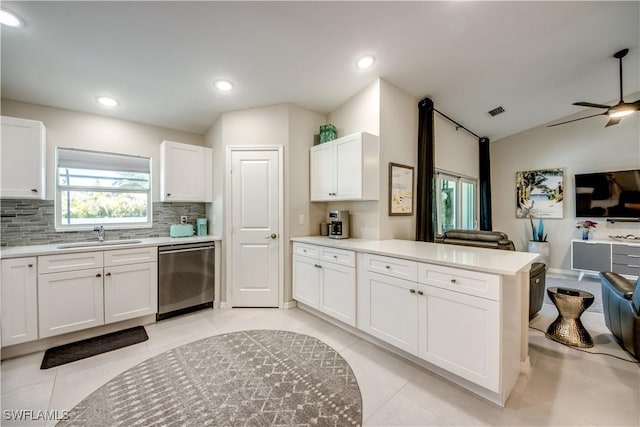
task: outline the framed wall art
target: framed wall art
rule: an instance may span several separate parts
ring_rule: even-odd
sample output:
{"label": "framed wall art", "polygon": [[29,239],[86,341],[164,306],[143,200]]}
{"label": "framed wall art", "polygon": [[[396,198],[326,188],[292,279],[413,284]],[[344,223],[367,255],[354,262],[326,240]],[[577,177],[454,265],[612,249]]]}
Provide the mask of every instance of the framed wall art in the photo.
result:
{"label": "framed wall art", "polygon": [[389,162],[389,216],[413,215],[413,198],[414,176],[414,167]]}
{"label": "framed wall art", "polygon": [[563,218],[563,191],[564,187],[563,178],[563,168],[523,171],[516,173],[516,218]]}

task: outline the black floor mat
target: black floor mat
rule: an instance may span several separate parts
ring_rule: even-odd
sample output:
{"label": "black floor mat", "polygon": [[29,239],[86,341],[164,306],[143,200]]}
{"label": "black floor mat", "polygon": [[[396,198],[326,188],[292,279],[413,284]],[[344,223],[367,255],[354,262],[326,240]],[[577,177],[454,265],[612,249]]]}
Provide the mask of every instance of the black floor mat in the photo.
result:
{"label": "black floor mat", "polygon": [[40,369],[46,369],[104,353],[148,340],[148,336],[143,326],[138,326],[132,328],[99,336],[92,338],[51,348],[46,350]]}

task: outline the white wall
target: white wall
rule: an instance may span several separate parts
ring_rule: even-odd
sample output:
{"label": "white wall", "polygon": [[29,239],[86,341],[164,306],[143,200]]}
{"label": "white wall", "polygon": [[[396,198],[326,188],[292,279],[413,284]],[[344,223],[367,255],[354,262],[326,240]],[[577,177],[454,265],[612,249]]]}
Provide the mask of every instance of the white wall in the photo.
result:
{"label": "white wall", "polygon": [[[380,80],[377,79],[328,115],[327,122],[336,125],[337,135],[339,137],[362,131],[380,136]],[[325,215],[330,210],[350,210],[350,237],[374,239],[378,239],[380,235],[379,213],[381,205],[379,201],[363,201],[358,202],[342,202],[314,203],[318,205],[324,205]]]}
{"label": "white wall", "polygon": [[456,129],[456,126],[448,120],[435,113],[434,123],[435,135],[435,156],[434,163],[436,169],[453,172],[462,176],[478,179],[479,175],[479,146],[478,139],[462,129]]}
{"label": "white wall", "polygon": [[[385,81],[380,79],[380,194],[379,209],[380,239],[404,239],[413,240],[415,236],[415,202],[417,146],[418,109],[417,108],[418,100]],[[389,162],[397,163],[414,167],[414,216],[388,216],[388,210]]]}
{"label": "white wall", "polygon": [[[515,243],[519,250],[526,250],[530,234],[529,220],[515,218],[515,175],[517,171],[557,168],[564,168],[564,219],[545,219],[544,224],[551,247],[550,268],[565,272],[570,271],[570,239],[580,237],[575,227],[576,222],[574,200],[574,174],[582,173],[640,168],[640,114],[624,119],[617,125],[605,129],[606,118],[597,117],[551,128],[541,126],[491,143],[491,172],[493,223],[493,229],[506,232]],[[598,223],[594,238],[605,238],[609,235],[640,234],[640,223],[621,223],[609,224],[604,219],[595,219]],[[566,118],[566,120],[586,116],[588,111]]]}
{"label": "white wall", "polygon": [[10,100],[1,99],[1,115],[41,121],[45,124],[47,145],[46,192],[48,199],[53,199],[55,192],[55,172],[54,167],[56,147],[77,148],[141,156],[152,157],[152,184],[154,201],[159,201],[159,146],[164,139],[195,145],[204,145],[204,137],[199,135],[96,115]]}

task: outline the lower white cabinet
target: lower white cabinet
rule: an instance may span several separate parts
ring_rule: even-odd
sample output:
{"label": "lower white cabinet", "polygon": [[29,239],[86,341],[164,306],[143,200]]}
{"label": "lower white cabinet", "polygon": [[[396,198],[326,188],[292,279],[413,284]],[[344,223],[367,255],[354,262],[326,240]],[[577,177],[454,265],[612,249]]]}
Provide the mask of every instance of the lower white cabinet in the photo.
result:
{"label": "lower white cabinet", "polygon": [[1,261],[1,296],[1,308],[2,320],[1,324],[2,334],[2,347],[34,340],[38,338],[37,288],[37,273],[35,256],[25,258],[7,259]]}
{"label": "lower white cabinet", "polygon": [[104,323],[107,324],[150,314],[157,313],[157,262],[144,263],[118,266],[106,266],[104,281]]}
{"label": "lower white cabinet", "polygon": [[293,270],[293,298],[297,301],[319,310],[347,324],[356,326],[356,286],[355,253],[351,251],[320,247],[298,243],[294,243]]}
{"label": "lower white cabinet", "polygon": [[386,342],[412,354],[417,354],[418,348],[418,295],[416,291],[417,283],[361,269],[358,287],[358,328]]}
{"label": "lower white cabinet", "polygon": [[419,357],[433,364],[495,392],[500,391],[500,306],[499,302],[423,284],[418,284],[418,327]]}
{"label": "lower white cabinet", "polygon": [[103,268],[98,268],[39,275],[38,283],[39,337],[43,338],[98,326],[104,324],[103,297]]}
{"label": "lower white cabinet", "polygon": [[39,271],[38,286],[39,337],[43,338],[152,314],[157,312],[157,249],[153,247],[114,250],[43,256]]}
{"label": "lower white cabinet", "polygon": [[[357,307],[359,329],[383,341],[494,392],[500,392],[501,335],[499,291],[500,283],[498,276],[473,272],[369,254],[362,254],[359,258],[358,302]],[[412,271],[417,271],[417,281],[404,278],[414,276]]]}

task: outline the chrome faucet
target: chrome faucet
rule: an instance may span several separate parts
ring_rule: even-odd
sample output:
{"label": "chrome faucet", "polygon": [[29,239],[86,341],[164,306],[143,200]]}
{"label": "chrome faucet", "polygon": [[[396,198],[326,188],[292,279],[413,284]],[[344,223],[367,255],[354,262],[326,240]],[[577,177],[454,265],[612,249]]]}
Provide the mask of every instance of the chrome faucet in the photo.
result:
{"label": "chrome faucet", "polygon": [[93,230],[93,231],[97,232],[99,242],[103,242],[105,237],[105,230],[103,226],[101,225],[99,226],[95,226]]}

